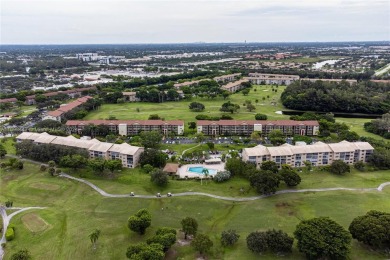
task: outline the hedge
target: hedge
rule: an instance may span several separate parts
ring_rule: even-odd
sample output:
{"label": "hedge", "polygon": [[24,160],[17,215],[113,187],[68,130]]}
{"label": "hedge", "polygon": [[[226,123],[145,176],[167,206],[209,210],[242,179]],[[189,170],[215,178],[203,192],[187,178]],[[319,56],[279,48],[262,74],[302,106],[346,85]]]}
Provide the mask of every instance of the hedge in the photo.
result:
{"label": "hedge", "polygon": [[6,232],[5,235],[7,241],[12,241],[15,237],[15,235],[14,228],[10,227],[8,227]]}

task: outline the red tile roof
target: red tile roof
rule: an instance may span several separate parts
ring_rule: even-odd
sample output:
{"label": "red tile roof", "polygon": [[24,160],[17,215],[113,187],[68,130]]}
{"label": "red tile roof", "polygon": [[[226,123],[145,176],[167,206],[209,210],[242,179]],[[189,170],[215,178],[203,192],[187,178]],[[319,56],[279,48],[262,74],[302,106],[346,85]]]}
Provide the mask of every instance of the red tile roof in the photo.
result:
{"label": "red tile roof", "polygon": [[121,124],[134,125],[184,125],[184,121],[178,120],[169,120],[165,121],[161,120],[68,120],[66,123],[67,126],[90,125],[88,124],[101,125],[117,125]]}
{"label": "red tile roof", "polygon": [[244,125],[250,125],[259,124],[266,125],[287,126],[305,125],[308,126],[319,126],[319,123],[316,121],[305,121],[283,120],[222,120],[218,121],[204,120],[198,120],[197,123],[198,126],[217,125],[225,126]]}
{"label": "red tile roof", "polygon": [[84,96],[86,97],[79,98],[76,100],[57,109],[58,110],[48,112],[48,115],[53,116],[60,116],[65,113],[70,111],[79,106],[83,104],[88,100],[92,98],[93,97],[88,96]]}
{"label": "red tile roof", "polygon": [[15,102],[19,101],[15,98],[7,98],[5,99],[0,99],[0,103],[7,103]]}

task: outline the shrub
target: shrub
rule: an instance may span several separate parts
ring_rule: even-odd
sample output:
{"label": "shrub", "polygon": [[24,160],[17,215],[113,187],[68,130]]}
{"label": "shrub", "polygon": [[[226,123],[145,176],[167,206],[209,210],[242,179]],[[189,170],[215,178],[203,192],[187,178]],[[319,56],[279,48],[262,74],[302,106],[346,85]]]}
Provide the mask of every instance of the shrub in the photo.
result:
{"label": "shrub", "polygon": [[57,168],[55,171],[56,174],[60,174],[61,173],[61,169]]}
{"label": "shrub", "polygon": [[258,114],[255,115],[255,119],[258,120],[267,120],[267,115],[258,113]]}
{"label": "shrub", "polygon": [[15,237],[15,235],[14,228],[10,227],[12,228],[8,227],[6,232],[5,235],[7,241],[12,241]]}
{"label": "shrub", "polygon": [[145,164],[142,168],[146,173],[150,173],[154,169],[152,165],[148,164]]}
{"label": "shrub", "polygon": [[221,235],[221,242],[223,246],[231,246],[235,244],[238,240],[240,236],[240,235],[237,234],[236,230],[230,230],[232,229],[224,231],[223,231]]}
{"label": "shrub", "polygon": [[40,166],[40,171],[44,171],[42,172],[46,171],[47,167],[46,165],[42,164]]}
{"label": "shrub", "polygon": [[214,181],[218,183],[224,182],[230,179],[231,178],[231,174],[230,171],[219,171],[221,172],[217,172],[217,173],[213,178]]}

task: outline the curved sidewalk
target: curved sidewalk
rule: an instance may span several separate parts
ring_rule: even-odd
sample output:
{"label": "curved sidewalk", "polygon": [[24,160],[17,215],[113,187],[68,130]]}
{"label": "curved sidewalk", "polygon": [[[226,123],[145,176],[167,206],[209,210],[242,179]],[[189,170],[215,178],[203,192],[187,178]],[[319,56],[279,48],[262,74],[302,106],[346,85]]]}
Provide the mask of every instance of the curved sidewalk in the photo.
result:
{"label": "curved sidewalk", "polygon": [[[251,201],[260,199],[281,194],[295,193],[314,192],[337,191],[341,190],[350,191],[377,191],[381,192],[386,186],[390,186],[390,182],[386,182],[381,184],[376,188],[345,188],[341,187],[331,188],[304,189],[296,190],[281,190],[269,195],[264,195],[249,197],[240,198],[220,196],[207,193],[197,192],[191,192],[175,193],[174,195],[175,197],[182,196],[194,196],[194,195],[211,197],[212,198],[230,201],[235,201],[239,202],[246,201]],[[133,198],[155,199],[159,198],[168,197],[165,195],[161,195],[161,197],[157,197],[153,195],[136,195],[132,196],[129,194],[114,194],[108,193],[90,182],[86,180],[71,176],[62,172],[58,177],[63,177],[81,182],[89,186],[95,190],[100,194],[105,197],[120,198],[135,197]]]}

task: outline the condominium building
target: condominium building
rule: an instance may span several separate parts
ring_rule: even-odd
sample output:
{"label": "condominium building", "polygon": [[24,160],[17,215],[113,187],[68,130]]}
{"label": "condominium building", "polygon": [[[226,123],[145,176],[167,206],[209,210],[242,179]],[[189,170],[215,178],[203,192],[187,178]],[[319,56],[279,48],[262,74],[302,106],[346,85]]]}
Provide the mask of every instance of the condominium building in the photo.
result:
{"label": "condominium building", "polygon": [[0,104],[8,103],[12,103],[13,104],[17,102],[18,100],[15,98],[7,98],[5,99],[0,99]]}
{"label": "condominium building", "polygon": [[182,135],[184,132],[184,121],[178,120],[170,120],[166,121],[160,120],[68,120],[66,123],[69,133],[75,133],[80,134],[85,126],[92,125],[103,125],[108,126],[111,133],[126,136],[138,135],[141,131],[157,131],[165,135],[172,133],[176,135]]}
{"label": "condominium building", "polygon": [[300,79],[299,75],[293,75],[273,74],[253,73],[249,73],[249,77],[246,78],[253,84],[271,84],[286,85],[290,85],[291,83]]}
{"label": "condominium building", "polygon": [[314,82],[318,81],[331,82],[340,82],[344,81],[349,83],[350,85],[358,83],[357,82],[357,80],[351,79],[329,79],[313,78],[302,78],[299,80],[304,81],[309,81]]}
{"label": "condominium building", "polygon": [[128,168],[135,168],[138,164],[140,155],[144,151],[143,147],[132,146],[126,143],[118,144],[114,144],[105,142],[101,142],[97,139],[87,140],[78,139],[72,136],[63,137],[61,136],[56,136],[45,133],[38,133],[24,132],[16,137],[17,142],[21,142],[25,140],[29,140],[33,142],[38,145],[41,144],[48,144],[72,147],[88,150],[90,158],[100,158],[108,160],[113,159],[118,159],[122,161],[122,166]]}
{"label": "condominium building", "polygon": [[305,121],[283,120],[273,120],[275,121],[267,120],[222,120],[218,121],[204,120],[198,120],[197,123],[197,132],[206,135],[214,136],[223,135],[239,135],[246,136],[250,135],[255,131],[261,132],[262,134],[266,135],[273,130],[280,130],[286,135],[303,135],[314,136],[318,135],[319,129],[319,123],[316,121]]}
{"label": "condominium building", "polygon": [[180,89],[181,87],[188,86],[196,85],[197,84],[201,81],[203,80],[196,80],[194,81],[189,81],[181,83],[175,83],[174,86],[175,88]]}
{"label": "condominium building", "polygon": [[57,109],[53,111],[49,111],[46,116],[43,117],[43,120],[55,120],[61,122],[64,118],[65,114],[82,105],[88,101],[90,99],[92,99],[92,97],[88,96],[84,96],[86,97],[79,98],[76,100],[65,105],[61,106]]}
{"label": "condominium building", "polygon": [[[82,93],[85,91],[96,90],[96,87],[89,87],[85,88],[76,88],[68,90],[63,91],[59,91],[44,93],[42,95],[48,98],[54,97],[60,95],[60,94],[64,94],[68,95],[69,98],[74,98],[82,96]],[[32,105],[36,104],[36,100],[35,99],[36,95],[29,95],[31,96],[26,96],[26,100],[25,101],[26,105]]]}
{"label": "condominium building", "polygon": [[355,142],[341,141],[343,142],[327,144],[322,142],[318,142],[311,145],[292,145],[286,144],[276,147],[268,147],[261,145],[251,148],[244,148],[242,154],[243,161],[255,163],[259,168],[263,161],[273,161],[280,167],[283,163],[295,167],[300,167],[305,165],[304,163],[308,161],[314,166],[319,166],[330,165],[335,160],[341,160],[350,165],[358,161],[367,162],[368,157],[373,153],[374,148],[367,142]]}
{"label": "condominium building", "polygon": [[140,99],[136,97],[136,92],[122,92],[123,96],[125,101],[131,102],[135,102],[140,101]]}
{"label": "condominium building", "polygon": [[242,86],[242,83],[247,82],[249,82],[249,80],[245,78],[237,81],[231,82],[227,84],[222,86],[221,88],[230,92],[233,93],[244,88],[244,86]]}
{"label": "condominium building", "polygon": [[233,74],[225,75],[215,77],[212,79],[220,83],[223,82],[229,82],[233,81],[241,76],[241,73],[237,73]]}

